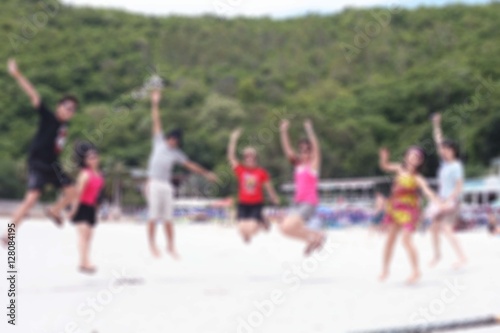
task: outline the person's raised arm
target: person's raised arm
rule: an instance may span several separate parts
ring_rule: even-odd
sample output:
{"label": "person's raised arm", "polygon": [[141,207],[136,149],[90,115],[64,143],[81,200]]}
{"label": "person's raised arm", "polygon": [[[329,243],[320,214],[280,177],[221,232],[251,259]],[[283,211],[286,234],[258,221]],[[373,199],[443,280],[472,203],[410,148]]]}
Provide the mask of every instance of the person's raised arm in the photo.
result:
{"label": "person's raised arm", "polygon": [[433,128],[433,136],[436,147],[437,152],[440,158],[442,158],[442,144],[444,140],[444,137],[442,131],[441,124],[441,120],[442,118],[440,113],[435,113],[432,118]]}
{"label": "person's raised arm", "polygon": [[318,170],[320,169],[321,161],[321,151],[319,141],[313,127],[312,121],[308,119],[304,123],[304,128],[305,128],[308,139],[310,142],[312,147],[313,161],[313,167]]}
{"label": "person's raised arm", "polygon": [[38,108],[41,102],[40,95],[31,83],[19,70],[15,59],[8,59],[8,71],[11,76],[15,79],[23,91],[27,94],[30,99],[31,103],[33,107]]}
{"label": "person's raised arm", "polygon": [[281,124],[280,125],[280,136],[282,148],[286,156],[290,161],[294,161],[296,158],[296,154],[292,147],[290,143],[290,140],[288,132],[290,124],[288,120],[282,120]]}
{"label": "person's raised arm", "polygon": [[161,134],[162,130],[161,119],[160,115],[159,106],[161,99],[161,91],[158,89],[156,89],[151,92],[151,103],[152,125],[152,133],[154,137],[160,134]]}
{"label": "person's raised arm", "polygon": [[398,164],[396,163],[392,163],[388,160],[390,159],[390,154],[388,149],[386,148],[381,148],[379,151],[379,165],[380,169],[386,172],[399,172],[401,168],[402,167]]}
{"label": "person's raised arm", "polygon": [[200,165],[196,163],[189,160],[188,160],[183,163],[184,167],[190,171],[194,173],[202,175],[206,179],[211,182],[218,182],[219,178],[212,172],[207,170]]}
{"label": "person's raised arm", "polygon": [[230,139],[227,152],[227,157],[230,164],[233,169],[239,164],[239,162],[236,155],[236,151],[237,143],[242,131],[239,127],[238,129],[237,129],[231,133]]}

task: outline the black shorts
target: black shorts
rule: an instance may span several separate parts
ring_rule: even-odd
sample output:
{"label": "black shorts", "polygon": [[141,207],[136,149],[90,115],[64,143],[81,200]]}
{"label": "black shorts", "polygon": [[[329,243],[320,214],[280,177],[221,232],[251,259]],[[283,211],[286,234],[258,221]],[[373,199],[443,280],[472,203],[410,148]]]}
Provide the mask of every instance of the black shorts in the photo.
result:
{"label": "black shorts", "polygon": [[97,219],[97,210],[95,206],[91,206],[83,204],[80,204],[76,213],[72,220],[74,224],[84,223],[89,225],[92,227],[94,227],[96,223]]}
{"label": "black shorts", "polygon": [[43,192],[44,189],[47,184],[51,184],[57,189],[63,188],[72,185],[73,183],[72,179],[62,170],[57,170],[49,166],[45,167],[39,166],[29,165],[28,184],[28,190],[39,190]]}
{"label": "black shorts", "polygon": [[244,220],[248,220],[252,219],[262,223],[264,222],[263,213],[263,209],[264,205],[262,204],[240,204],[242,203],[238,204],[237,213],[237,217],[238,221]]}

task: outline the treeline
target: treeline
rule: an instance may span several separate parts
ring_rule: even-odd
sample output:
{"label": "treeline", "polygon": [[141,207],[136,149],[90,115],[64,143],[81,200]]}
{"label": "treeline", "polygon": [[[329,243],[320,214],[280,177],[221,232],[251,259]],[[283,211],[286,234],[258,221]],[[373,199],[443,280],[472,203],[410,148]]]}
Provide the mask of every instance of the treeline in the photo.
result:
{"label": "treeline", "polygon": [[[500,155],[500,44],[498,40],[500,28],[500,3],[478,6],[453,5],[441,8],[422,8],[411,10],[398,8],[350,9],[338,14],[326,16],[313,15],[285,20],[204,17],[198,18],[170,17],[166,18],[148,17],[111,10],[69,7],[52,0],[22,1],[7,0],[0,3],[0,23],[4,42],[0,51],[2,62],[15,55],[21,69],[35,83],[47,103],[54,103],[61,94],[71,91],[82,100],[81,111],[71,125],[71,142],[82,137],[96,141],[103,154],[105,167],[110,171],[145,167],[150,148],[150,122],[148,100],[136,101],[130,95],[153,73],[159,73],[167,83],[162,104],[165,128],[182,127],[186,132],[185,150],[192,158],[217,171],[226,167],[225,148],[230,131],[239,125],[246,129],[242,144],[254,144],[260,148],[263,164],[270,169],[277,183],[290,179],[290,168],[281,153],[276,126],[278,117],[288,117],[294,120],[293,132],[296,138],[300,137],[302,120],[308,117],[314,120],[324,154],[323,177],[377,176],[377,148],[382,145],[390,146],[396,158],[411,144],[422,144],[431,154],[426,174],[434,176],[437,163],[431,139],[430,114],[442,111],[446,135],[459,141],[466,155],[468,176],[485,173],[491,158]],[[17,197],[22,194],[26,152],[37,121],[27,99],[1,65],[0,73],[0,197]],[[221,194],[230,193],[230,184],[222,189]]]}

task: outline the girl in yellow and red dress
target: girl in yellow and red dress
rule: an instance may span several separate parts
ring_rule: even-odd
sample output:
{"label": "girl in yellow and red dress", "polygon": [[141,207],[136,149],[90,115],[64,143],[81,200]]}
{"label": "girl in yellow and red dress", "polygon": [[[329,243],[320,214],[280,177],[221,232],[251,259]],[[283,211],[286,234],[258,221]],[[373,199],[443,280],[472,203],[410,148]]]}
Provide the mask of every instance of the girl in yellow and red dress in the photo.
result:
{"label": "girl in yellow and red dress", "polygon": [[403,244],[408,253],[412,269],[412,273],[408,280],[409,285],[415,283],[419,280],[421,274],[419,268],[417,251],[413,243],[413,234],[420,219],[421,212],[420,201],[420,189],[429,200],[435,201],[439,205],[439,198],[432,190],[420,172],[425,160],[425,153],[421,148],[414,146],[408,149],[405,154],[403,163],[399,164],[389,162],[389,152],[386,148],[381,149],[379,154],[380,160],[380,168],[384,171],[397,174],[396,175],[386,210],[384,221],[389,227],[389,231],[384,253],[383,264],[383,270],[380,279],[385,280],[389,274],[389,268],[393,253],[395,242],[399,234],[403,233]]}

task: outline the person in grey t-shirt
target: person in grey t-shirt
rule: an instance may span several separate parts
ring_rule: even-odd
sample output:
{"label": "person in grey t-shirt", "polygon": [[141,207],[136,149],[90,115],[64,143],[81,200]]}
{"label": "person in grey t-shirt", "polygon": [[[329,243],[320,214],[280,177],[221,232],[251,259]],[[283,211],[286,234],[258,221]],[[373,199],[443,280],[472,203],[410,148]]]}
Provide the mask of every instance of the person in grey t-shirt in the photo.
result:
{"label": "person in grey t-shirt", "polygon": [[174,205],[174,191],[171,183],[172,175],[172,171],[175,165],[180,165],[191,171],[202,175],[208,180],[214,182],[218,180],[216,175],[197,164],[189,160],[180,148],[182,140],[182,132],[179,130],[172,130],[164,139],[159,111],[159,106],[161,98],[161,90],[154,90],[151,95],[152,111],[152,119],[153,149],[149,160],[148,173],[148,183],[146,193],[149,214],[148,219],[148,231],[149,243],[152,254],[156,257],[160,256],[156,243],[155,237],[156,233],[156,222],[160,221],[164,223],[168,246],[167,250],[174,258],[178,257],[176,251],[174,241],[173,219]]}
{"label": "person in grey t-shirt", "polygon": [[432,220],[431,232],[433,237],[434,257],[430,266],[435,266],[441,260],[440,237],[442,233],[449,241],[458,258],[455,268],[459,268],[465,265],[467,260],[461,245],[458,240],[455,234],[454,227],[458,220],[460,209],[460,202],[464,180],[464,171],[462,163],[459,158],[459,149],[458,144],[453,141],[444,139],[441,127],[441,115],[436,113],[433,117],[433,122],[434,138],[441,162],[438,174],[439,195],[442,202],[441,207],[435,209]]}
{"label": "person in grey t-shirt", "polygon": [[[189,161],[188,160],[187,156],[178,148],[174,141],[180,140],[181,136],[180,132],[174,130],[167,135],[167,141],[166,141],[163,132],[154,135],[153,142],[153,149],[150,156],[148,167],[148,178],[171,183],[173,167],[177,164],[182,165]],[[175,143],[172,144],[166,143],[170,141]]]}

